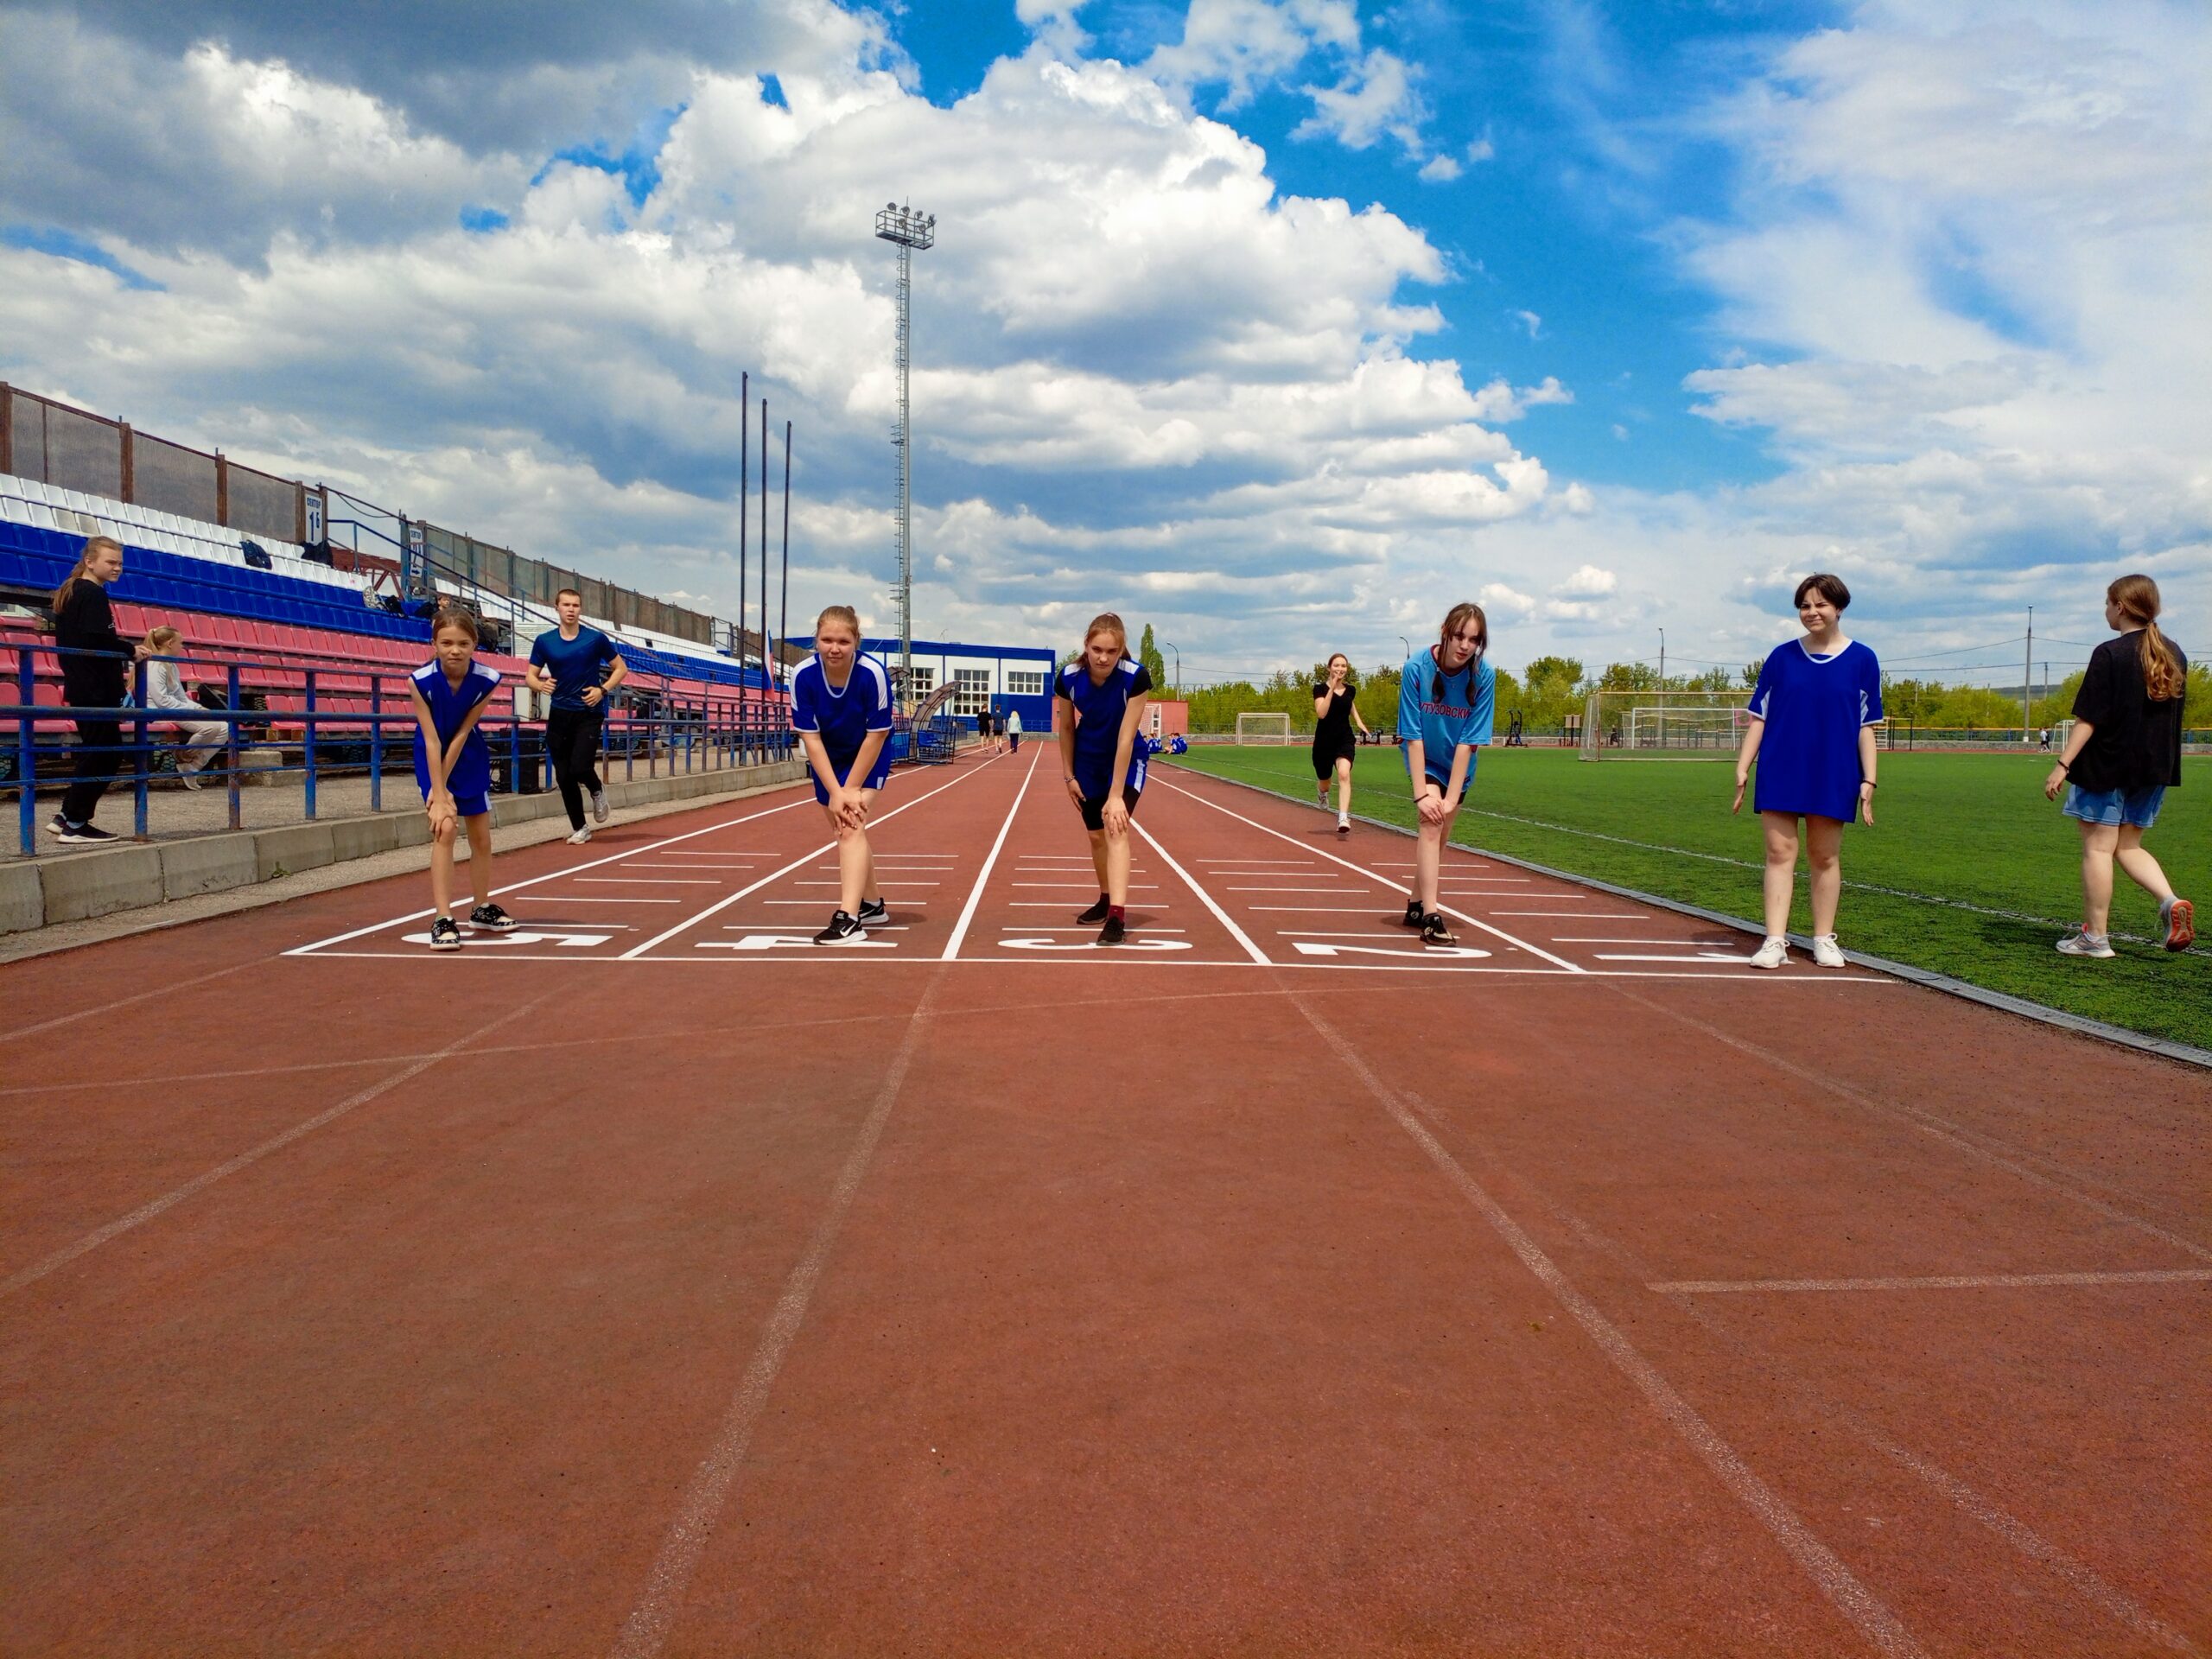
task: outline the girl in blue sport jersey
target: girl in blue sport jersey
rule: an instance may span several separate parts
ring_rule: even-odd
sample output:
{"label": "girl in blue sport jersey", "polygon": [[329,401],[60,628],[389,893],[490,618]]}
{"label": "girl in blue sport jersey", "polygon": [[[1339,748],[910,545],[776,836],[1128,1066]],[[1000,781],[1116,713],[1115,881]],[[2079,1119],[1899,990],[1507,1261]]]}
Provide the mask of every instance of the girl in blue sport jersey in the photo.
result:
{"label": "girl in blue sport jersey", "polygon": [[887,746],[894,720],[890,680],[886,664],[861,652],[858,614],[849,606],[832,605],[818,616],[814,654],[799,665],[791,680],[791,719],[808,762],[816,795],[838,850],[841,900],[828,926],[813,937],[816,944],[830,946],[865,944],[868,926],[890,926],[890,915],[878,883],[867,823],[891,767]]}
{"label": "girl in blue sport jersey", "polygon": [[464,824],[472,852],[471,877],[476,905],[469,918],[471,926],[501,931],[513,928],[516,921],[492,899],[492,823],[488,798],[492,781],[488,747],[477,723],[500,682],[499,671],[473,660],[480,636],[475,618],[464,609],[442,608],[434,619],[434,658],[410,674],[410,698],[417,728],[414,747],[415,769],[432,833],[431,881],[435,908],[429,941],[433,950],[453,950],[461,946],[461,934],[450,912],[457,828]]}
{"label": "girl in blue sport jersey", "polygon": [[1068,794],[1083,817],[1101,888],[1098,902],[1076,918],[1079,923],[1103,925],[1096,943],[1107,946],[1122,943],[1131,857],[1128,829],[1145,784],[1147,745],[1140,731],[1152,683],[1147,668],[1127,655],[1126,628],[1118,615],[1109,613],[1095,617],[1086,632],[1084,653],[1059,672],[1054,683],[1054,718]]}
{"label": "girl in blue sport jersey", "polygon": [[1464,601],[1452,608],[1442,623],[1439,644],[1415,653],[1402,671],[1398,730],[1419,822],[1414,892],[1403,917],[1406,926],[1421,928],[1423,944],[1447,947],[1457,944],[1438,906],[1441,855],[1476,769],[1477,753],[1491,740],[1496,671],[1486,662],[1487,619],[1479,605]]}
{"label": "girl in blue sport jersey", "polygon": [[1787,935],[1802,818],[1809,864],[1814,961],[1824,968],[1847,965],[1834,931],[1840,888],[1840,854],[1843,828],[1856,816],[1872,825],[1877,748],[1874,728],[1884,718],[1879,663],[1869,647],[1845,638],[1840,617],[1851,601],[1847,586],[1833,574],[1815,574],[1799,583],[1794,598],[1804,635],[1769,653],[1762,664],[1735,772],[1733,811],[1739,812],[1756,760],[1754,804],[1764,830],[1765,857],[1763,889],[1765,938],[1750,962],[1756,969],[1779,969],[1787,962]]}

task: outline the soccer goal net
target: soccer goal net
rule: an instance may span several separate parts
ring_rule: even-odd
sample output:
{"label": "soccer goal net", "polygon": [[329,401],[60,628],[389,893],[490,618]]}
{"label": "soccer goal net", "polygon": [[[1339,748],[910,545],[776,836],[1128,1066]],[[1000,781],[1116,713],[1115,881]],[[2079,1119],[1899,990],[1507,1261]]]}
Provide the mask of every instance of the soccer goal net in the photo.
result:
{"label": "soccer goal net", "polygon": [[1237,745],[1287,745],[1292,741],[1291,718],[1287,712],[1241,713],[1236,717],[1236,739]]}
{"label": "soccer goal net", "polygon": [[1717,758],[1733,754],[1742,741],[1748,721],[1748,694],[1628,692],[1592,692],[1585,705],[1580,753],[1586,760],[1611,758]]}

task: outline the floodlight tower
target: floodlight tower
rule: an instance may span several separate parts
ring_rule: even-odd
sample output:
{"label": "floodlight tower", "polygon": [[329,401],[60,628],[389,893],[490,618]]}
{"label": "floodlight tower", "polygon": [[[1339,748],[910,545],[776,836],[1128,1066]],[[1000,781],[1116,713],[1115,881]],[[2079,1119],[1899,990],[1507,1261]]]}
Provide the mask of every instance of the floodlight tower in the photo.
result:
{"label": "floodlight tower", "polygon": [[897,422],[893,440],[896,456],[898,497],[897,536],[899,583],[900,696],[911,705],[913,686],[911,677],[912,553],[911,519],[911,415],[909,391],[912,254],[933,247],[936,217],[891,202],[875,216],[875,235],[898,247],[895,360],[898,378]]}

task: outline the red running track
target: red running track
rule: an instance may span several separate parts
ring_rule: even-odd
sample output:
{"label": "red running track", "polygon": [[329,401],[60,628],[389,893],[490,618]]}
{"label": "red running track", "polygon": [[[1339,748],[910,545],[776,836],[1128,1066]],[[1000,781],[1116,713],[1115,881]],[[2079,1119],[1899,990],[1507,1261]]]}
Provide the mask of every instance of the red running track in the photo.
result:
{"label": "red running track", "polygon": [[1170,768],[1146,795],[1128,949],[1098,950],[1071,916],[1094,896],[1079,826],[1034,752],[895,780],[875,837],[897,930],[849,951],[801,944],[834,901],[835,869],[810,801],[771,796],[501,860],[518,934],[435,958],[418,944],[420,877],[354,888],[9,968],[0,1107],[0,1651],[18,1652],[1251,1654],[2191,1654],[2212,1649],[2210,1084],[2199,1074],[1859,972],[1751,974],[1736,936],[1467,854],[1449,867],[1462,951],[1428,957],[1396,925],[1410,843]]}

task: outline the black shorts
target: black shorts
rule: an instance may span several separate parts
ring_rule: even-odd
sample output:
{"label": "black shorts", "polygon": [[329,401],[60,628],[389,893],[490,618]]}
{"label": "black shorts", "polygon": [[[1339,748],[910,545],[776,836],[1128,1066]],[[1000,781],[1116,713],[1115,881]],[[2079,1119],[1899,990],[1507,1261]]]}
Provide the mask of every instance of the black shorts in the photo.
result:
{"label": "black shorts", "polygon": [[1325,781],[1333,777],[1336,762],[1339,760],[1356,761],[1356,748],[1351,742],[1325,747],[1318,743],[1312,747],[1312,764],[1317,779]]}
{"label": "black shorts", "polygon": [[[1103,810],[1107,798],[1103,795],[1096,798],[1084,798],[1081,803],[1081,813],[1087,830],[1096,832],[1103,830]],[[1123,803],[1132,817],[1135,814],[1141,795],[1141,790],[1125,786],[1122,793]]]}

